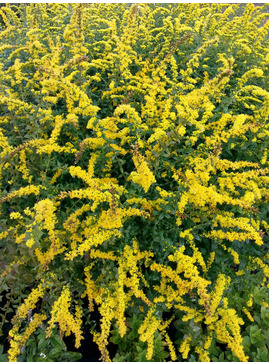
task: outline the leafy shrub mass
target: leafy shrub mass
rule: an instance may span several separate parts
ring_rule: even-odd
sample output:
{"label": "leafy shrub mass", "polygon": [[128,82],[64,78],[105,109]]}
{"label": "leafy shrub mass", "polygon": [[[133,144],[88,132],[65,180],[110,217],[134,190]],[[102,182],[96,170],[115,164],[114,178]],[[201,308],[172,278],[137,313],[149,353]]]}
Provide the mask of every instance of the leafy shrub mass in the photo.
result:
{"label": "leafy shrub mass", "polygon": [[[22,4],[1,6],[0,59],[0,172],[1,319],[1,359],[12,361],[57,361],[77,360],[81,355],[67,351],[64,341],[69,335],[78,351],[83,343],[87,328],[98,347],[102,361],[269,361],[269,336],[268,171],[269,113],[268,68],[269,60],[267,7],[250,4]],[[112,342],[116,348],[116,355],[110,355]]]}

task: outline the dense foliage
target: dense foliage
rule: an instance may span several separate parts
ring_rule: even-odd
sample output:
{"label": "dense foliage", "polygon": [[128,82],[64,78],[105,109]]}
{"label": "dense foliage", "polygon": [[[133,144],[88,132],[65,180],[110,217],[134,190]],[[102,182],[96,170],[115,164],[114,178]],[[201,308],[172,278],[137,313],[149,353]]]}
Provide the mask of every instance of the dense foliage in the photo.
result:
{"label": "dense foliage", "polygon": [[[1,278],[0,283],[2,343],[9,352],[0,351],[0,357],[13,361],[76,360],[77,354],[68,352],[63,341],[70,334],[78,351],[88,326],[103,361],[210,361],[269,361],[269,314],[268,193],[269,91],[268,6],[216,4],[23,4],[16,6],[11,4],[0,9],[0,211]],[[109,342],[118,347],[114,359],[109,352]],[[97,310],[101,316],[98,321],[92,313]]]}

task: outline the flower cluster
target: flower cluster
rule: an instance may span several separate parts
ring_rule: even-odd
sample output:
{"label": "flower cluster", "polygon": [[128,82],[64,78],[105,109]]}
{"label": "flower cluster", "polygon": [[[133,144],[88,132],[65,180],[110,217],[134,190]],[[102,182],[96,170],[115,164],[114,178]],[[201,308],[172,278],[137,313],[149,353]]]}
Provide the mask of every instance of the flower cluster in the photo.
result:
{"label": "flower cluster", "polygon": [[[12,322],[9,361],[16,361],[30,338],[41,324],[48,338],[58,330],[61,338],[74,333],[77,349],[83,342],[83,318],[98,309],[101,325],[92,328],[93,341],[98,345],[103,361],[111,360],[108,349],[110,340],[118,343],[117,359],[124,361],[156,360],[169,356],[173,360],[191,360],[210,361],[219,341],[226,345],[225,358],[247,361],[242,336],[243,317],[253,322],[252,310],[268,305],[267,297],[255,298],[255,290],[269,288],[268,222],[269,182],[268,141],[269,94],[268,89],[268,16],[266,5],[242,4],[5,4],[0,10],[0,244],[3,252],[0,294],[7,291],[16,309]],[[29,310],[36,310],[32,322],[25,322]],[[123,352],[128,337],[136,343],[128,343],[129,353]],[[179,332],[175,341],[170,333],[175,327]],[[18,300],[18,293],[29,296]]]}

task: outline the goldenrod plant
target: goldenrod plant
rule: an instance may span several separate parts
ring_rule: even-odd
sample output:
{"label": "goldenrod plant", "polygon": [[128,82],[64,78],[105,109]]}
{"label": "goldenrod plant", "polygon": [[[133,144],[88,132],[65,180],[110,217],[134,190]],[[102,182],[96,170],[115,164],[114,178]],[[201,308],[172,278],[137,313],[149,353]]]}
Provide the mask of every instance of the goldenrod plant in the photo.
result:
{"label": "goldenrod plant", "polygon": [[[239,4],[6,4],[0,8],[0,193],[1,298],[5,304],[1,309],[1,342],[7,349],[0,351],[0,356],[10,361],[75,360],[78,354],[66,352],[64,340],[71,335],[78,353],[85,340],[87,327],[99,349],[101,361],[269,361],[269,296],[268,236],[269,200],[268,154],[269,142],[269,78],[268,5]],[[117,346],[116,355],[111,356],[110,343]],[[98,323],[92,315],[96,309],[100,316]]]}

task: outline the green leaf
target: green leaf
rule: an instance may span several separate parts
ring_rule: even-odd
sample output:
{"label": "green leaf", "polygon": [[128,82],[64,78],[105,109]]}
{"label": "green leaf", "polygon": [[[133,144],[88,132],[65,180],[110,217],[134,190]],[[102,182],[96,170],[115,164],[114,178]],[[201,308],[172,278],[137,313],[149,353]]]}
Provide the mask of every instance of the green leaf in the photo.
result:
{"label": "green leaf", "polygon": [[261,315],[262,323],[264,323],[268,328],[269,326],[269,308],[267,307],[263,307],[262,305],[261,310]]}
{"label": "green leaf", "polygon": [[257,354],[256,359],[257,361],[268,362],[269,360],[269,354],[268,349],[264,346],[261,348],[257,348]]}
{"label": "green leaf", "polygon": [[8,362],[8,357],[7,353],[3,354],[4,346],[2,345],[0,345],[0,362]]}
{"label": "green leaf", "polygon": [[256,328],[252,330],[251,329],[250,336],[251,343],[255,345],[256,346],[263,346],[265,341],[265,336],[261,334],[261,329],[259,329],[257,330]]}
{"label": "green leaf", "polygon": [[224,361],[224,352],[221,352],[220,356],[219,357],[219,361]]}
{"label": "green leaf", "polygon": [[53,358],[54,358],[60,355],[62,352],[59,347],[57,347],[53,348],[48,354],[48,357]]}
{"label": "green leaf", "polygon": [[60,349],[61,350],[66,350],[66,346],[64,342],[59,338],[61,337],[54,335],[56,336],[51,336],[50,340],[53,346]]}
{"label": "green leaf", "polygon": [[145,350],[140,351],[138,355],[138,361],[140,362],[144,362],[148,361],[146,358],[147,349],[143,349]]}
{"label": "green leaf", "polygon": [[78,352],[74,352],[68,351],[61,354],[61,361],[68,361],[73,362],[77,361],[82,358],[82,354]]}
{"label": "green leaf", "polygon": [[123,355],[119,355],[118,352],[113,359],[113,362],[122,362],[126,361],[124,356]]}
{"label": "green leaf", "polygon": [[248,349],[251,345],[251,341],[249,336],[245,336],[244,338],[243,336],[243,345],[245,349],[247,347]]}
{"label": "green leaf", "polygon": [[42,350],[42,349],[46,347],[47,340],[45,336],[46,335],[42,335],[39,341],[38,342],[38,348],[41,352]]}

